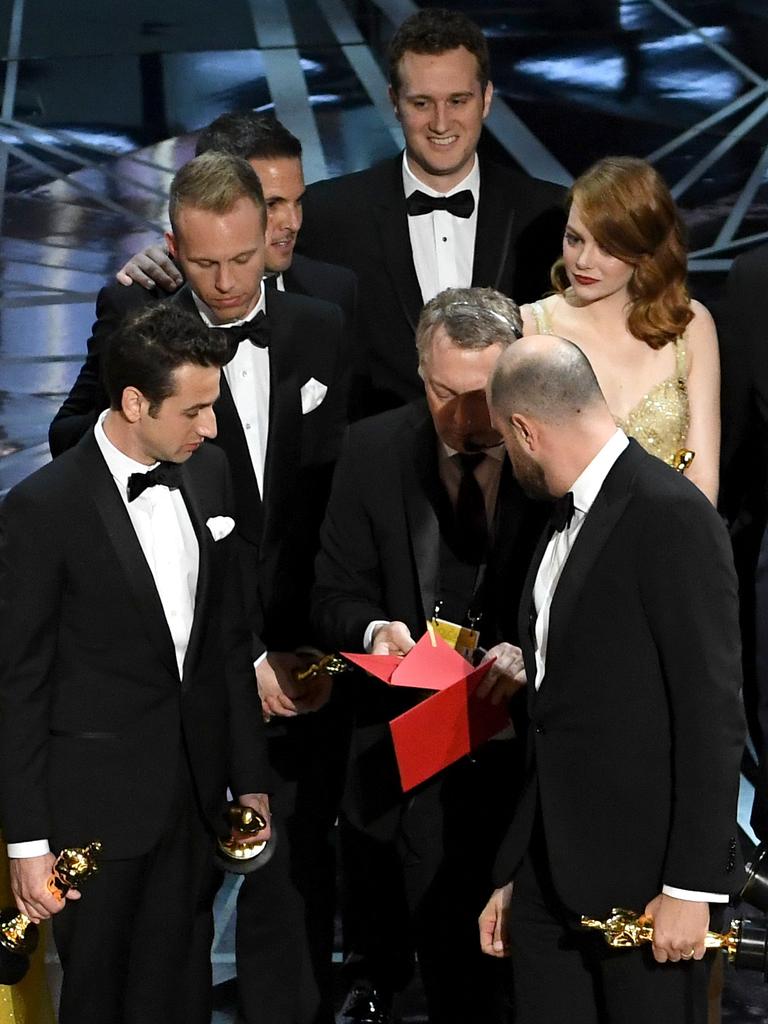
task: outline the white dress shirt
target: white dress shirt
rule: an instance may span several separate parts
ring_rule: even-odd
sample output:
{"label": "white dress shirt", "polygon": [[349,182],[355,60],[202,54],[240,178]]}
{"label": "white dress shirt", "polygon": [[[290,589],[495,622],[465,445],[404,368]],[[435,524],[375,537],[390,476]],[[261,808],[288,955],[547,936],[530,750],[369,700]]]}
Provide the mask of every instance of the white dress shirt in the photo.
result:
{"label": "white dress shirt", "polygon": [[[574,501],[574,514],[569,526],[562,531],[554,533],[546,548],[536,576],[533,593],[533,599],[536,612],[535,641],[536,674],[534,682],[536,691],[544,684],[549,621],[552,600],[567,559],[586,518],[608,474],[629,443],[625,434],[618,428],[570,488]],[[687,890],[663,885],[663,894],[680,899],[704,902],[727,902],[728,895]]]}
{"label": "white dress shirt", "polygon": [[437,210],[427,214],[408,217],[408,227],[414,264],[424,304],[445,289],[451,287],[471,287],[472,279],[480,188],[480,173],[477,155],[470,171],[462,181],[447,192],[442,193],[421,182],[412,172],[405,153],[403,159],[403,185],[406,198],[417,190],[433,197],[448,197],[465,190],[471,190],[475,203],[474,210],[469,218],[457,217],[447,211]]}
{"label": "white dress shirt", "polygon": [[[239,346],[234,357],[223,369],[242,427],[260,494],[264,499],[264,479],[269,427],[270,385],[270,359],[268,350],[244,341]],[[207,325],[225,330],[251,321],[261,311],[266,312],[266,288],[262,286],[260,297],[254,309],[244,318],[225,324],[218,324],[212,312],[194,292],[192,294],[200,316]]]}
{"label": "white dress shirt", "polygon": [[[95,439],[123,501],[154,580],[173,642],[180,681],[193,620],[199,568],[199,547],[189,514],[180,491],[157,485],[145,489],[142,494],[129,503],[127,494],[128,480],[133,473],[147,473],[155,467],[136,462],[114,446],[105,433],[103,423],[109,411],[103,411],[94,429]],[[8,857],[25,858],[44,855],[50,852],[48,839],[8,844]]]}

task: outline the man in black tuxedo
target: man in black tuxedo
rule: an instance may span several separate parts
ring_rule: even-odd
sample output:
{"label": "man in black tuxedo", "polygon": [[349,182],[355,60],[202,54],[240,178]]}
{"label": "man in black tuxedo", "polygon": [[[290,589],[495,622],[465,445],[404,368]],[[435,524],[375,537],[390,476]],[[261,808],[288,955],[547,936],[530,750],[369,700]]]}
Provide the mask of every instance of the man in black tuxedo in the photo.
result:
{"label": "man in black tuxedo", "polygon": [[768,518],[768,347],[766,343],[767,322],[758,296],[768,283],[768,246],[762,246],[735,259],[727,280],[726,300],[717,319],[722,373],[722,423],[721,476],[719,506],[729,525],[740,584],[745,699],[750,728],[761,757],[751,824],[761,839],[768,840],[768,538],[765,531]]}
{"label": "man in black tuxedo", "polygon": [[300,251],[353,269],[359,278],[358,343],[365,376],[354,384],[353,415],[366,415],[416,399],[421,395],[413,338],[422,305],[446,287],[491,286],[521,302],[535,301],[549,288],[549,269],[560,251],[564,223],[564,189],[476,157],[476,146],[492,101],[488,48],[481,30],[461,12],[429,8],[410,16],[393,36],[389,52],[390,96],[405,137],[405,153],[362,171],[311,184],[306,193]]}
{"label": "man in black tuxedo", "polygon": [[[488,386],[494,422],[502,434],[517,478],[528,494],[560,499],[530,568],[522,595],[519,620],[528,686],[530,726],[525,787],[496,862],[498,889],[481,919],[481,943],[488,953],[503,955],[502,918],[507,915],[514,970],[518,1024],[594,1023],[635,1024],[649,1020],[703,1022],[707,1020],[705,941],[711,904],[722,904],[742,883],[736,821],[739,769],[745,734],[741,700],[736,581],[727,534],[718,515],[695,487],[618,431],[587,360],[574,344],[552,336],[524,339],[503,354]],[[614,907],[630,908],[654,919],[653,947],[610,950],[598,934],[579,932],[579,915],[605,919]]]}
{"label": "man in black tuxedo", "polygon": [[[187,283],[168,301],[231,336],[233,357],[224,368],[217,410],[220,444],[230,461],[238,519],[239,559],[248,618],[257,644],[266,643],[270,654],[256,663],[256,676],[265,716],[282,716],[268,728],[268,755],[277,778],[273,812],[284,833],[268,866],[247,877],[239,894],[237,948],[241,1013],[249,1021],[264,1015],[277,1024],[312,1021],[318,1001],[318,987],[329,990],[333,917],[333,865],[330,831],[335,817],[334,788],[341,785],[331,770],[344,755],[334,731],[344,722],[331,708],[300,716],[320,706],[328,695],[328,680],[320,677],[313,688],[298,688],[292,672],[306,662],[296,649],[312,641],[308,620],[314,558],[332,471],[346,420],[347,362],[340,309],[328,302],[263,287],[266,211],[258,176],[245,160],[210,150],[180,169],[171,187],[169,248],[182,269]],[[254,646],[255,662],[264,649]]]}
{"label": "man in black tuxedo", "polygon": [[[296,238],[301,227],[304,186],[301,142],[274,118],[248,111],[221,115],[199,134],[195,153],[222,152],[248,160],[261,180],[267,211],[265,267],[267,288],[321,299],[339,305],[344,315],[347,343],[352,346],[356,311],[356,276],[347,269],[294,253]],[[154,245],[130,259],[117,275],[117,280],[100,290],[96,306],[97,318],[87,343],[88,356],[66,400],[54,418],[49,431],[49,446],[54,457],[76,442],[107,402],[99,378],[99,360],[103,345],[122,318],[134,310],[167,298],[184,284],[184,273],[169,255],[166,247]]]}
{"label": "man in black tuxedo", "polygon": [[[211,1012],[210,942],[213,932],[210,893],[214,833],[225,833],[226,786],[269,819],[263,733],[236,566],[235,512],[226,461],[221,451],[202,443],[216,435],[215,404],[226,345],[181,310],[161,307],[144,313],[116,333],[104,373],[111,405],[76,447],[11,490],[0,512],[0,809],[11,862],[12,885],[19,909],[35,921],[51,917],[63,968],[60,1020],[65,1024],[209,1021]],[[51,897],[45,886],[56,851],[98,839],[104,844],[98,870],[81,899],[71,890],[66,904]],[[208,938],[190,947],[193,930]]]}
{"label": "man in black tuxedo", "polygon": [[[517,638],[513,611],[541,522],[539,512],[520,492],[488,417],[484,388],[499,352],[517,338],[522,327],[515,303],[491,289],[448,289],[427,304],[418,325],[417,346],[427,398],[354,425],[338,465],[322,535],[313,613],[319,631],[331,649],[406,654],[434,614],[456,623],[478,625],[481,646],[500,657],[491,677],[498,699],[517,690],[516,666],[508,663],[509,643]],[[356,681],[365,696],[358,710],[345,812],[352,825],[345,837],[355,844],[345,862],[349,870],[369,876],[367,898],[358,906],[355,935],[349,936],[367,980],[351,990],[343,1021],[387,1021],[392,991],[407,982],[406,964],[393,961],[392,952],[408,939],[416,946],[432,1024],[490,1022],[503,1019],[501,975],[484,964],[477,948],[475,930],[500,833],[497,801],[507,799],[516,774],[516,740],[499,738],[403,797],[387,723],[417,700],[413,691],[394,690],[366,676]],[[353,894],[361,891],[351,876]]]}

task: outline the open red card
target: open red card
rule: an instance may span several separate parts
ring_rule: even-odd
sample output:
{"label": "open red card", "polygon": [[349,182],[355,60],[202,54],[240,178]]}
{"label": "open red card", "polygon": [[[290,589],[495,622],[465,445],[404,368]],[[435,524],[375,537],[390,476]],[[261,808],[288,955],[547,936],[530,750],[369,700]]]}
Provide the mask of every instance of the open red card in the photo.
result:
{"label": "open red card", "polygon": [[490,699],[477,697],[476,690],[492,665],[492,660],[475,669],[440,637],[425,634],[405,657],[349,654],[344,652],[344,657],[391,685],[408,686],[439,691],[393,720],[390,725],[403,791],[407,791],[476,749],[507,726],[509,719],[505,704],[492,704]]}
{"label": "open red card", "polygon": [[342,652],[343,657],[378,678],[392,685],[413,687],[432,690],[443,690],[472,673],[472,666],[437,634],[425,633],[405,656],[357,654]]}

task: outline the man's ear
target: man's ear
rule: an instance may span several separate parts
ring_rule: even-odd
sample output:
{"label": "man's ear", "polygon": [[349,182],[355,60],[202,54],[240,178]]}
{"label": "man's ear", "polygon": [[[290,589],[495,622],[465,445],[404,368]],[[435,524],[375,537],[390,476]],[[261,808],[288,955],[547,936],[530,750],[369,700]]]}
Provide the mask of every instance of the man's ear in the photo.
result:
{"label": "man's ear", "polygon": [[490,111],[494,90],[493,83],[489,81],[486,85],[483,96],[483,119],[486,119]]}
{"label": "man's ear", "polygon": [[132,386],[128,386],[123,390],[121,402],[121,409],[124,416],[130,423],[134,423],[138,422],[142,414],[142,409],[145,399],[142,392],[138,389]]}
{"label": "man's ear", "polygon": [[537,443],[536,433],[532,423],[525,416],[515,413],[509,419],[510,424],[517,434],[522,445],[531,453],[535,448]]}
{"label": "man's ear", "polygon": [[167,231],[164,235],[165,240],[168,252],[174,259],[178,259],[178,249],[175,237],[172,231]]}
{"label": "man's ear", "polygon": [[397,95],[391,84],[388,84],[388,93],[389,99],[392,105],[394,113],[398,120],[400,120],[400,114]]}

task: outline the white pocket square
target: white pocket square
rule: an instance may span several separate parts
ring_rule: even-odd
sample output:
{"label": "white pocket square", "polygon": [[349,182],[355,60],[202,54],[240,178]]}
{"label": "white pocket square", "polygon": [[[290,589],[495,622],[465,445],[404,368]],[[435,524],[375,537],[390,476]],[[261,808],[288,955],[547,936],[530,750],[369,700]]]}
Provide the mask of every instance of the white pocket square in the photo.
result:
{"label": "white pocket square", "polygon": [[328,391],[328,387],[314,378],[310,378],[301,388],[301,396],[302,414],[305,415],[318,407],[324,399]]}
{"label": "white pocket square", "polygon": [[208,519],[206,525],[213,537],[214,541],[218,541],[229,535],[235,527],[235,521],[231,517],[223,516],[216,516]]}

